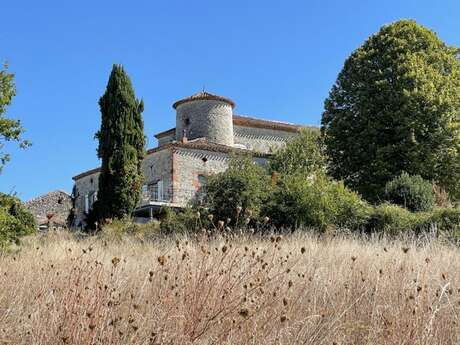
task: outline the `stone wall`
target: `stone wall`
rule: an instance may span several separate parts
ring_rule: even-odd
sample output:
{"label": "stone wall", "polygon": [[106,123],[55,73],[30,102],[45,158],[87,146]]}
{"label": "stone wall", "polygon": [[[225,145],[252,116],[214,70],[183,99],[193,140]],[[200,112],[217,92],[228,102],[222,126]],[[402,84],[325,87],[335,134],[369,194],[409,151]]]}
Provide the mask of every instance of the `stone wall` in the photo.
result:
{"label": "stone wall", "polygon": [[99,172],[95,172],[95,173],[82,177],[75,181],[74,193],[75,203],[75,220],[74,225],[78,227],[84,225],[85,213],[85,195],[89,195],[92,193],[97,193],[98,187]]}
{"label": "stone wall", "polygon": [[234,144],[244,145],[248,149],[264,153],[272,153],[284,146],[291,139],[297,135],[297,133],[289,132],[285,131],[261,128],[257,128],[238,126],[234,126]]}
{"label": "stone wall", "polygon": [[176,140],[180,141],[182,139],[184,130],[188,139],[205,138],[209,141],[229,146],[233,146],[233,119],[232,106],[226,102],[213,100],[195,100],[179,105],[176,110]]}
{"label": "stone wall", "polygon": [[30,200],[24,203],[26,209],[28,209],[34,216],[39,227],[48,225],[49,224],[52,226],[63,227],[67,226],[67,221],[71,211],[73,204],[71,196],[65,192],[57,190]]}

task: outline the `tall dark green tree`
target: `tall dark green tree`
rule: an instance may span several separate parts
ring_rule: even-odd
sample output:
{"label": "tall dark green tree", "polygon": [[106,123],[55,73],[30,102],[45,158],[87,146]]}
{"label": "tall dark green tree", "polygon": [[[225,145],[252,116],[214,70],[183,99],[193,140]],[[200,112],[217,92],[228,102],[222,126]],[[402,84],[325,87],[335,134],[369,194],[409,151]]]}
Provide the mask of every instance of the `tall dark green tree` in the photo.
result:
{"label": "tall dark green tree", "polygon": [[141,165],[145,152],[145,141],[142,114],[144,108],[143,101],[136,99],[131,80],[121,65],[114,65],[104,95],[100,98],[99,102],[102,119],[100,130],[96,133],[96,137],[99,141],[98,156],[102,161],[99,183],[98,199],[94,209],[94,218],[101,220],[107,218],[120,218],[130,215],[138,203],[143,179]]}
{"label": "tall dark green tree", "polygon": [[344,180],[347,185],[358,190],[368,199],[375,200],[381,197],[386,182],[405,171],[411,175],[420,175],[424,178],[436,182],[447,190],[453,198],[460,198],[460,73],[459,50],[447,45],[439,39],[435,33],[411,20],[402,20],[382,27],[378,33],[372,36],[347,59],[325,103],[325,109],[322,120],[322,129],[329,159],[330,173],[335,177]]}

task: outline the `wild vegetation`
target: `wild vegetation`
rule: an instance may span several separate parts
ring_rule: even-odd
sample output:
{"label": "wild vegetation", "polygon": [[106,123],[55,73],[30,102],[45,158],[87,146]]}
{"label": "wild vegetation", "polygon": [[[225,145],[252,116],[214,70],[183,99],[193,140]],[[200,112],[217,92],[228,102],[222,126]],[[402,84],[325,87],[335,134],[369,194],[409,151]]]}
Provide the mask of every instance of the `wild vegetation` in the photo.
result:
{"label": "wild vegetation", "polygon": [[187,235],[158,237],[151,242],[126,238],[122,239],[102,235],[78,240],[67,233],[50,233],[27,241],[20,252],[0,257],[0,343],[8,344],[240,344],[456,344],[460,341],[458,329],[460,308],[460,260],[458,248],[427,237],[418,238],[385,239],[333,236],[319,237],[309,230],[291,234],[275,234],[264,236],[245,234],[233,236],[214,234]]}

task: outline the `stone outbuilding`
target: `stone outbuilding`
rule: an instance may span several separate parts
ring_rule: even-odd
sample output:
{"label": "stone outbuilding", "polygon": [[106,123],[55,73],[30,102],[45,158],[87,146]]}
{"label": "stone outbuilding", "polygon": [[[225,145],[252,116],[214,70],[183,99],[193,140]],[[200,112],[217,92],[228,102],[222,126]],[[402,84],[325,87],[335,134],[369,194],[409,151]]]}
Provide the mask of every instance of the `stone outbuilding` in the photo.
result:
{"label": "stone outbuilding", "polygon": [[[297,134],[303,126],[282,122],[266,120],[234,114],[235,103],[230,99],[203,91],[173,103],[176,114],[176,126],[155,135],[159,146],[148,150],[142,165],[145,183],[142,189],[142,199],[135,212],[138,217],[151,217],[154,210],[162,206],[183,207],[193,198],[201,197],[200,193],[206,190],[207,179],[209,175],[225,171],[232,156],[240,154],[251,155],[256,163],[265,164],[269,156]],[[99,167],[74,176],[75,226],[84,226],[85,217],[97,199]]]}
{"label": "stone outbuilding", "polygon": [[70,194],[60,190],[56,190],[28,201],[24,203],[26,209],[28,209],[34,216],[39,229],[45,230],[49,228],[64,228],[68,226],[69,218],[73,208],[73,201]]}

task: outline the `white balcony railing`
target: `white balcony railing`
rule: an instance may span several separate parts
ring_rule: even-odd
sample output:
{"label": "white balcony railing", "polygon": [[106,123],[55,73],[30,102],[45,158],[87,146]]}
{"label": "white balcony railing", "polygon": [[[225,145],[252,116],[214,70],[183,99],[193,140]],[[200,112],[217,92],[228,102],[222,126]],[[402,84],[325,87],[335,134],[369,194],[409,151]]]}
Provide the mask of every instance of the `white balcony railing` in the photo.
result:
{"label": "white balcony railing", "polygon": [[185,204],[189,201],[193,199],[203,199],[205,195],[205,191],[201,189],[199,191],[179,188],[174,188],[170,187],[166,188],[160,188],[156,185],[142,191],[141,204],[145,205],[146,204],[154,202],[160,203],[181,204]]}

